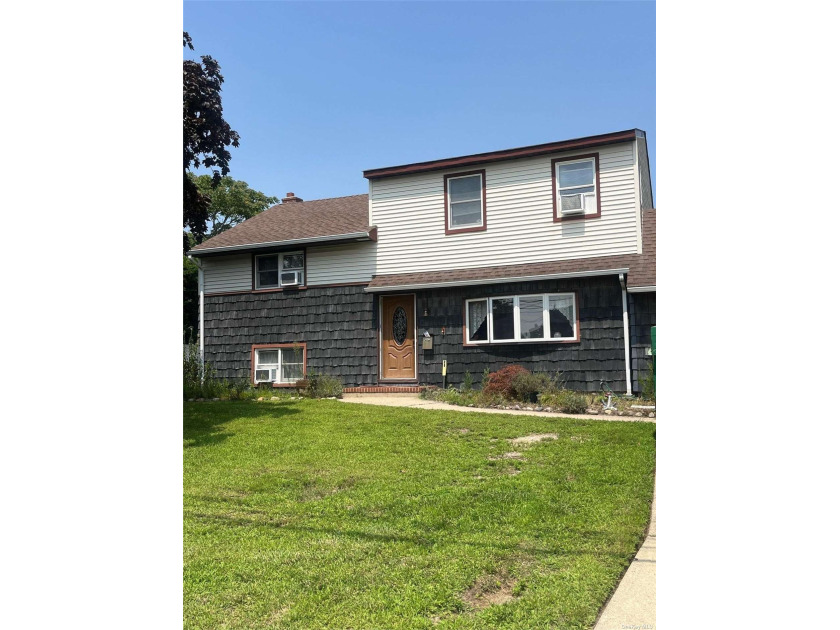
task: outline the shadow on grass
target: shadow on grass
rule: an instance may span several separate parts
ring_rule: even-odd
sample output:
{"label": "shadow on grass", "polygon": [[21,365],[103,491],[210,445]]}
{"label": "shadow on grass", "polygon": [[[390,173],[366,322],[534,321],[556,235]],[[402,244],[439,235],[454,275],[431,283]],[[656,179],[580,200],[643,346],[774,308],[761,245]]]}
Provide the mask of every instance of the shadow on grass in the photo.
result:
{"label": "shadow on grass", "polygon": [[221,443],[235,434],[227,429],[228,423],[235,420],[264,417],[278,417],[298,414],[300,411],[294,403],[271,403],[265,404],[247,401],[219,401],[215,402],[184,403],[183,428],[184,448],[202,447]]}
{"label": "shadow on grass", "polygon": [[[188,516],[207,522],[225,526],[250,528],[259,527],[306,534],[345,538],[383,544],[394,543],[409,543],[427,550],[442,546],[466,546],[500,552],[523,554],[533,557],[542,556],[589,556],[597,558],[613,558],[628,563],[637,552],[623,553],[606,550],[594,550],[586,547],[557,549],[535,547],[530,545],[472,541],[460,539],[454,536],[382,534],[347,528],[334,529],[291,524],[288,518],[272,518],[262,514],[262,518],[251,518],[247,515],[229,515],[194,512]],[[597,532],[593,531],[582,536],[583,543]]]}

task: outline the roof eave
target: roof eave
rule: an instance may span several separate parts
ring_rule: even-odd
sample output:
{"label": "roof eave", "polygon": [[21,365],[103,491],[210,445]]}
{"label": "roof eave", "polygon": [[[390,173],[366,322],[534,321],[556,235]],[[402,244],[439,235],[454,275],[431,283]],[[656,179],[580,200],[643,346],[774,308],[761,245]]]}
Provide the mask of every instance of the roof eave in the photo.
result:
{"label": "roof eave", "polygon": [[537,156],[570,150],[582,149],[635,140],[640,130],[634,128],[629,130],[531,146],[483,153],[396,166],[371,169],[363,171],[363,176],[368,179],[377,179],[394,176],[412,174],[453,168],[457,168],[499,161]]}
{"label": "roof eave", "polygon": [[484,285],[515,282],[537,281],[541,280],[598,276],[606,276],[629,272],[629,267],[618,267],[620,268],[546,274],[524,275],[479,279],[472,279],[443,282],[398,284],[386,286],[369,286],[363,289],[367,292],[383,292],[399,290],[410,290],[464,286]]}
{"label": "roof eave", "polygon": [[189,250],[186,255],[199,257],[207,255],[240,252],[264,249],[323,244],[338,244],[342,242],[376,241],[376,227],[374,226],[367,231],[294,239],[217,247]]}

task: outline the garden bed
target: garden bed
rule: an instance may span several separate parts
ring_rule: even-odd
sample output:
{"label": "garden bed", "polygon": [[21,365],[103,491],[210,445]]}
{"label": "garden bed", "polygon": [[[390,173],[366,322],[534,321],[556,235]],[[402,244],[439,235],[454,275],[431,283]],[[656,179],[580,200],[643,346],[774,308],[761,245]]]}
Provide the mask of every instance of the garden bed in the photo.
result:
{"label": "garden bed", "polygon": [[552,376],[530,372],[515,364],[493,373],[485,372],[479,388],[475,389],[469,372],[459,388],[451,386],[445,389],[431,387],[421,393],[421,398],[461,406],[505,410],[523,410],[545,412],[655,418],[655,398],[651,396],[641,397],[612,396],[611,404],[613,408],[607,408],[608,397],[603,393],[580,392],[564,389],[560,375]]}

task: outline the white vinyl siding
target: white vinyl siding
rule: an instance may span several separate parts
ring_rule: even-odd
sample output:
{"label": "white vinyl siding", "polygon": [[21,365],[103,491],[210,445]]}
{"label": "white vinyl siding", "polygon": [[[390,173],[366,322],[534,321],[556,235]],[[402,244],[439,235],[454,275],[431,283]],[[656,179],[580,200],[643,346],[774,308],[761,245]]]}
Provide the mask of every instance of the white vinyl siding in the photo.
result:
{"label": "white vinyl siding", "polygon": [[252,259],[250,254],[219,257],[205,258],[201,261],[204,268],[204,284],[205,294],[241,291],[250,291],[252,287],[251,263]]}
{"label": "white vinyl siding", "polygon": [[[371,187],[372,222],[378,227],[379,240],[376,245],[376,275],[455,269],[637,253],[637,197],[634,141],[615,145],[480,165],[486,172],[486,231],[460,235],[445,235],[443,176],[458,170],[434,172],[372,180]],[[551,159],[593,153],[599,153],[601,217],[567,222],[554,222],[552,175]]]}
{"label": "white vinyl siding", "polygon": [[313,286],[323,284],[370,282],[374,273],[375,261],[376,243],[368,241],[333,246],[313,247],[307,249],[307,286]]}
{"label": "white vinyl siding", "polygon": [[[306,278],[307,286],[361,282],[369,282],[374,274],[376,242],[360,242],[348,244],[306,248]],[[205,284],[205,294],[229,292],[250,291],[252,287],[252,254],[234,255],[203,259]]]}

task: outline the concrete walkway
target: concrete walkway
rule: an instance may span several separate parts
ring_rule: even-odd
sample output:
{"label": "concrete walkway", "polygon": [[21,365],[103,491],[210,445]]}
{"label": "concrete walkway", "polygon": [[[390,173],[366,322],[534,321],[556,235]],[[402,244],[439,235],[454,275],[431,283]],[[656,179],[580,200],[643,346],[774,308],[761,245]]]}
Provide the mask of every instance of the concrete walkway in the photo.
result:
{"label": "concrete walkway", "polygon": [[654,630],[656,622],[656,494],[654,489],[651,518],[648,535],[621,581],[617,589],[603,610],[594,630],[620,630],[625,629]]}
{"label": "concrete walkway", "polygon": [[465,407],[436,401],[424,400],[420,398],[420,394],[344,394],[341,400],[348,403],[358,403],[385,406],[394,406],[441,410],[448,410],[462,412],[495,413],[518,415],[533,415],[537,416],[580,419],[618,421],[656,422],[655,418],[627,416],[580,414],[571,414],[555,412],[542,412],[523,410],[512,410],[477,408]]}

